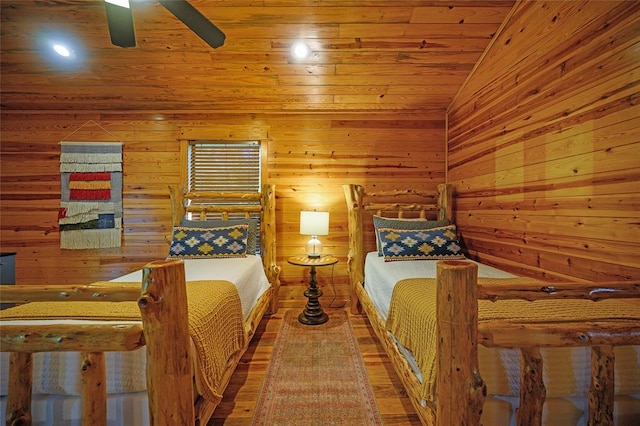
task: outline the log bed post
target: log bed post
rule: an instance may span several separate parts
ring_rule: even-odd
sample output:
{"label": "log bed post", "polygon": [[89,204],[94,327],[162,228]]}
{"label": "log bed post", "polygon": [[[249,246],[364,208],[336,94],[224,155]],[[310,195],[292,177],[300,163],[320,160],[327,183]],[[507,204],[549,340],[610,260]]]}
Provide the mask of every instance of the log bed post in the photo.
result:
{"label": "log bed post", "polygon": [[477,336],[478,309],[477,304],[477,266],[470,261],[438,261],[437,268],[437,357],[438,367],[437,382],[436,425],[479,425],[487,389],[479,371]]}
{"label": "log bed post", "polygon": [[[186,212],[184,204],[183,190],[177,185],[170,185],[169,187],[170,197],[172,205],[172,226],[179,226],[182,220],[185,216]],[[169,244],[171,241],[169,239]]]}
{"label": "log bed post", "polygon": [[364,279],[364,251],[362,221],[362,206],[364,191],[363,186],[344,184],[343,188],[348,208],[348,237],[350,242],[347,263],[347,268],[350,280],[350,286],[351,314],[362,314],[362,308],[356,292],[356,286],[362,286]]}
{"label": "log bed post", "polygon": [[269,311],[270,315],[276,313],[278,309],[278,294],[280,283],[279,276],[280,268],[277,264],[276,254],[275,203],[275,185],[271,184],[265,184],[262,188],[262,198],[261,202],[263,211],[262,216],[263,223],[260,224],[260,235],[262,246],[265,252],[261,254],[264,269],[268,279],[274,290]]}
{"label": "log bed post", "polygon": [[453,218],[453,192],[451,184],[438,184],[438,198],[437,202],[438,210],[438,220],[443,220],[447,219],[450,223],[454,223]]}
{"label": "log bed post", "polygon": [[[142,293],[138,301],[144,327],[147,358],[147,389],[150,413],[150,425],[185,425],[194,424],[195,419],[194,408],[193,377],[188,324],[185,320],[188,311],[184,264],[182,260],[174,259],[151,262],[143,268]],[[170,345],[173,349],[167,350]]]}

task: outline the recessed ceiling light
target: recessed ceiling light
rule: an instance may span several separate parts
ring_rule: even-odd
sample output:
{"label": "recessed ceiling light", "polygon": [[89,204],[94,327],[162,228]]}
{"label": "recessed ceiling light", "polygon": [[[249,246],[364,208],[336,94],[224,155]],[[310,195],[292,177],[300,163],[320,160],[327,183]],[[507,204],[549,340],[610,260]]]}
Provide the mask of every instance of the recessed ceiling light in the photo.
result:
{"label": "recessed ceiling light", "polygon": [[291,53],[295,59],[301,60],[307,58],[311,52],[311,50],[307,43],[303,41],[297,41],[292,44],[291,49]]}
{"label": "recessed ceiling light", "polygon": [[65,46],[59,43],[54,43],[53,46],[53,50],[61,56],[66,57],[72,56],[71,55],[71,51]]}
{"label": "recessed ceiling light", "polygon": [[39,30],[36,38],[37,48],[41,60],[45,61],[52,65],[60,71],[74,71],[80,69],[84,66],[85,52],[82,44],[78,42],[78,38],[73,34],[57,28],[44,28]]}

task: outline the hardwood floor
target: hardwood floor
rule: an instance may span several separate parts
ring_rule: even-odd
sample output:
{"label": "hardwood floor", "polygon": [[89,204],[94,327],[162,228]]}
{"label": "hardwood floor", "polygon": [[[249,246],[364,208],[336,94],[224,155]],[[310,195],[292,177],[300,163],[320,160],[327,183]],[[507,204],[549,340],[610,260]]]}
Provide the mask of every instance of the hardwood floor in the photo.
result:
{"label": "hardwood floor", "polygon": [[[276,334],[280,327],[283,316],[287,309],[302,309],[300,308],[280,308],[277,314],[262,320],[256,334],[228,386],[223,399],[217,408],[207,426],[224,425],[237,426],[250,424],[255,404],[262,386],[264,375],[272,352]],[[377,401],[385,425],[420,425],[418,418],[381,346],[376,339],[374,333],[365,316],[350,316],[359,345]],[[327,311],[333,308],[323,308]]]}

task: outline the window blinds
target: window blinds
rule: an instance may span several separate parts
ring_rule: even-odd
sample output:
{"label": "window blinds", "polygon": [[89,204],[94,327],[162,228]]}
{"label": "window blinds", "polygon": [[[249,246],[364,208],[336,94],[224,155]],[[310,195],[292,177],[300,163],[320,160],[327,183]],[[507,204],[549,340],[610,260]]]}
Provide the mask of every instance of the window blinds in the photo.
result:
{"label": "window blinds", "polygon": [[256,141],[230,142],[223,141],[192,141],[189,145],[189,191],[209,191],[254,192],[260,191],[260,172],[261,168],[260,149],[260,143]]}
{"label": "window blinds", "polygon": [[[261,151],[260,142],[254,141],[231,142],[227,141],[190,141],[188,147],[188,177],[189,191],[245,192],[261,192]],[[261,254],[260,232],[256,236],[256,253]],[[240,219],[246,217],[241,213],[230,213],[228,219]],[[220,219],[220,214],[208,213],[206,219]],[[252,213],[251,218],[258,221],[258,229],[260,226],[260,213]],[[258,204],[261,202],[248,200],[246,204]],[[217,199],[215,204],[224,204],[225,200]],[[189,212],[189,219],[195,219]],[[238,203],[235,199],[232,203]]]}

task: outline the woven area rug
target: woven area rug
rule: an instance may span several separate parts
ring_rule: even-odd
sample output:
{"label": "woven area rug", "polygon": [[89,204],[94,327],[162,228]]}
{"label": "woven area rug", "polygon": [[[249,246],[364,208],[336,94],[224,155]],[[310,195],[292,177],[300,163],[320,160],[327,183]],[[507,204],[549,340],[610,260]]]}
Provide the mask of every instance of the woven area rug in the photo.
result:
{"label": "woven area rug", "polygon": [[298,322],[296,312],[287,311],[277,337],[256,407],[252,425],[383,425],[382,421],[352,326],[345,311],[329,312],[329,321],[321,325],[303,325]]}

